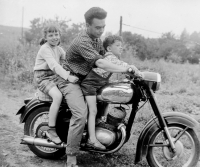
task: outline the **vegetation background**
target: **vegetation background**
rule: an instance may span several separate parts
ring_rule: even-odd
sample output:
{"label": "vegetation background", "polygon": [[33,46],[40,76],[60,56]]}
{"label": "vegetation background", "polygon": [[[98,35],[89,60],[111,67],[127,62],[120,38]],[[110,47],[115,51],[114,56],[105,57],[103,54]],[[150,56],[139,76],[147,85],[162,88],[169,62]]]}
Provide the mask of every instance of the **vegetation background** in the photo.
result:
{"label": "vegetation background", "polygon": [[[23,127],[17,125],[18,121],[15,114],[23,103],[23,99],[27,96],[32,96],[35,90],[33,78],[33,68],[36,56],[39,49],[39,41],[41,37],[41,30],[46,22],[55,21],[60,24],[62,31],[62,45],[65,50],[73,38],[84,28],[84,24],[74,24],[68,27],[68,21],[57,18],[54,20],[41,20],[37,18],[31,21],[31,29],[24,29],[24,33],[21,35],[21,29],[16,27],[0,26],[0,91],[1,95],[0,102],[0,147],[3,151],[0,154],[0,167],[19,166],[34,167],[39,165],[44,166],[62,166],[63,160],[58,161],[42,160],[31,153],[27,147],[19,144],[20,135],[23,135]],[[161,88],[156,94],[161,112],[176,111],[185,113],[193,117],[200,123],[200,66],[199,62],[200,58],[200,32],[196,32],[189,34],[184,30],[179,38],[171,32],[164,33],[161,37],[152,39],[143,37],[143,36],[129,32],[123,32],[122,35],[124,42],[124,52],[121,59],[129,63],[135,64],[141,71],[152,71],[160,73],[162,78],[162,83]],[[130,141],[118,152],[115,155],[103,157],[98,155],[92,155],[84,152],[79,158],[79,163],[85,166],[94,166],[98,167],[105,166],[134,166],[134,162],[135,150],[139,134],[145,124],[153,115],[150,105],[146,104],[137,115],[136,121],[132,130],[132,136]],[[148,166],[145,160],[143,161],[135,167]],[[106,32],[103,38],[112,33]],[[2,143],[8,143],[12,138],[12,142],[7,145]]]}

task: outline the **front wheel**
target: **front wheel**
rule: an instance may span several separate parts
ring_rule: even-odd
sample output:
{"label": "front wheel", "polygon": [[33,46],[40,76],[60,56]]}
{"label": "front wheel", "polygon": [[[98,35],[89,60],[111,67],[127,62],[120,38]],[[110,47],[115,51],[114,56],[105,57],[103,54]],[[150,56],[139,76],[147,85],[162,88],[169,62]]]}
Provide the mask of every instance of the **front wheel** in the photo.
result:
{"label": "front wheel", "polygon": [[[181,125],[177,124],[179,125],[169,125],[168,128],[171,135],[173,141],[175,141],[176,153],[173,153],[170,147],[168,147],[168,143],[169,143],[165,136],[163,131],[160,129],[154,133],[150,141],[147,156],[147,160],[150,166],[153,167],[195,167],[197,164],[199,159],[200,151],[200,144],[197,135],[194,130],[190,128],[186,128],[185,126]],[[177,140],[175,139],[180,138]]]}
{"label": "front wheel", "polygon": [[[29,136],[42,138],[46,138],[44,134],[43,136],[44,132],[48,129],[48,120],[49,106],[44,106],[34,110],[28,117],[25,123],[24,128],[24,134]],[[57,159],[61,157],[65,154],[65,149],[60,149],[45,147],[41,146],[29,145],[28,146],[33,153],[42,158],[51,159]]]}

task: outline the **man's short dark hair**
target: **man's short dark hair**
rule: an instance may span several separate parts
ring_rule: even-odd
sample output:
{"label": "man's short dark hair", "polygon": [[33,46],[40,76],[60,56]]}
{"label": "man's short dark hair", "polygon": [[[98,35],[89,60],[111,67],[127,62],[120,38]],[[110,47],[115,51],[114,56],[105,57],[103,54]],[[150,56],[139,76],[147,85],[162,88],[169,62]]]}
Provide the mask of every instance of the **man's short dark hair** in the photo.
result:
{"label": "man's short dark hair", "polygon": [[106,51],[107,51],[107,47],[113,44],[114,43],[116,42],[114,41],[119,41],[123,42],[123,40],[121,36],[115,35],[110,35],[106,37],[103,42],[103,46]]}
{"label": "man's short dark hair", "polygon": [[106,18],[107,16],[107,12],[103,9],[99,7],[93,7],[91,8],[86,12],[84,16],[85,18],[86,23],[90,24],[90,26],[94,18],[101,19],[101,20]]}

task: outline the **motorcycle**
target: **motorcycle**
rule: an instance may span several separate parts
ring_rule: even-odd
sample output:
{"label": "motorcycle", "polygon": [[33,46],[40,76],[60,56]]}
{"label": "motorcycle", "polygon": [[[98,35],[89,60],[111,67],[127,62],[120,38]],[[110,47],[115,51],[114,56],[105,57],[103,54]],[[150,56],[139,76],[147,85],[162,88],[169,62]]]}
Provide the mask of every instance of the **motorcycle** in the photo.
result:
{"label": "motorcycle", "polygon": [[[100,89],[97,96],[97,105],[98,111],[96,129],[96,137],[102,144],[106,146],[106,150],[100,150],[93,148],[87,146],[88,133],[87,128],[85,128],[80,145],[81,150],[95,153],[106,154],[111,154],[117,152],[129,139],[131,135],[131,129],[134,124],[134,120],[137,112],[143,107],[145,103],[149,102],[154,112],[155,116],[147,122],[140,134],[137,142],[135,164],[141,161],[145,157],[150,167],[174,167],[178,166],[185,167],[193,167],[197,165],[200,153],[200,143],[196,132],[195,131],[195,127],[199,126],[199,123],[194,119],[185,114],[178,112],[168,112],[164,113],[160,110],[156,101],[155,93],[159,90],[161,83],[161,76],[159,73],[151,72],[142,72],[143,75],[143,79],[129,75],[126,81],[124,81],[109,83]],[[20,117],[20,123],[24,123],[24,136],[21,141],[21,144],[26,144],[34,154],[42,158],[53,159],[60,158],[65,154],[65,150],[67,139],[67,133],[71,116],[71,112],[66,103],[62,102],[60,107],[56,125],[56,130],[58,135],[63,142],[62,144],[57,145],[47,139],[46,134],[48,127],[48,113],[51,102],[43,101],[36,97],[24,99],[24,105],[17,113]],[[108,105],[111,104],[117,104],[120,106],[114,107],[114,110],[110,111]],[[124,105],[132,105],[131,111],[128,112]]]}

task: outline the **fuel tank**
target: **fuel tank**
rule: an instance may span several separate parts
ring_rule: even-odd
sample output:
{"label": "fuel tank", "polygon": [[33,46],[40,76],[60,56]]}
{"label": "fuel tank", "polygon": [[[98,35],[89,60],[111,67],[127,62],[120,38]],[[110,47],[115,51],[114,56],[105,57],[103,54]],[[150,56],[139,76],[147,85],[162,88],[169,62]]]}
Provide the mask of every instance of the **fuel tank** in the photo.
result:
{"label": "fuel tank", "polygon": [[131,86],[131,83],[125,82],[112,82],[114,83],[109,83],[100,89],[99,90],[97,93],[97,100],[102,101],[104,101],[110,103],[124,103],[124,104],[129,102],[132,98],[134,93],[134,91]]}

